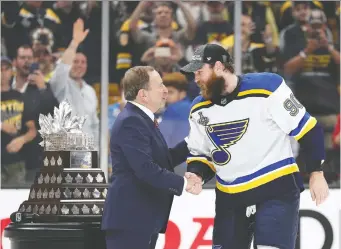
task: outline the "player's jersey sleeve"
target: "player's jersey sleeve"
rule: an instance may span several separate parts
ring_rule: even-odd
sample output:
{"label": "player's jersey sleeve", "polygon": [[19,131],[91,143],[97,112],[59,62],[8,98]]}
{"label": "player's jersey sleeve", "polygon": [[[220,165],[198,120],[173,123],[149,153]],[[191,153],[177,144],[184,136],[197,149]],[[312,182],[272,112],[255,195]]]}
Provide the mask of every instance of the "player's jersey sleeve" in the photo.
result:
{"label": "player's jersey sleeve", "polygon": [[298,141],[300,139],[316,125],[317,120],[308,113],[303,105],[297,100],[292,92],[283,79],[278,88],[268,97],[268,109],[272,119],[285,133],[293,137]]}
{"label": "player's jersey sleeve", "polygon": [[198,123],[198,113],[195,112],[196,108],[197,107],[204,103],[204,102],[199,103],[195,104],[196,100],[194,100],[193,103],[189,118],[190,130],[188,137],[186,139],[187,145],[189,150],[189,154],[186,161],[188,166],[187,171],[195,173],[200,174],[205,182],[209,181],[215,174],[215,170],[216,171],[211,159],[209,147],[208,146],[210,142],[206,134],[203,126]]}

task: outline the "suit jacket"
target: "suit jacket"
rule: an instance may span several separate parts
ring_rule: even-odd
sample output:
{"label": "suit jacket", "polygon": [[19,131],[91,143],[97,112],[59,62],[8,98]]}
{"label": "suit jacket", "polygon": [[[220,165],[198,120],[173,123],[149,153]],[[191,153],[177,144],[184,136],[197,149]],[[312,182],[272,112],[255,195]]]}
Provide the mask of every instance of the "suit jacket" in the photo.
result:
{"label": "suit jacket", "polygon": [[165,232],[174,195],[181,196],[184,186],[184,178],[173,173],[174,167],[184,161],[188,153],[187,145],[185,141],[180,143],[172,149],[169,149],[159,130],[149,116],[138,107],[133,104],[128,102],[123,110],[118,116],[112,129],[111,135],[110,148],[112,160],[112,181],[107,193],[102,220],[102,229],[107,230],[116,229],[149,231],[152,233]]}

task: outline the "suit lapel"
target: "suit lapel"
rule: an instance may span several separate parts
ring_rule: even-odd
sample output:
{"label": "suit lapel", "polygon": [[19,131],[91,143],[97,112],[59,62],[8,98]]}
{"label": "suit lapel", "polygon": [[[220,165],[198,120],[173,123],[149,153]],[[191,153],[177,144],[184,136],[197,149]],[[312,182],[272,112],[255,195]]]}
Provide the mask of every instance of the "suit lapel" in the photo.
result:
{"label": "suit lapel", "polygon": [[159,138],[162,142],[163,143],[165,148],[167,149],[167,154],[166,152],[170,165],[172,165],[172,161],[171,156],[169,152],[168,146],[160,130],[158,130],[160,129],[155,127],[156,132]]}
{"label": "suit lapel", "polygon": [[162,134],[159,129],[160,128],[155,127],[155,125],[154,123],[148,115],[138,107],[133,104],[129,102],[127,102],[125,107],[138,113],[145,119],[146,119],[147,123],[150,124],[151,128],[155,133],[158,140],[160,140],[163,145],[164,149],[166,150],[165,152],[167,156],[170,166],[172,166],[172,161],[171,156],[169,152],[168,146]]}

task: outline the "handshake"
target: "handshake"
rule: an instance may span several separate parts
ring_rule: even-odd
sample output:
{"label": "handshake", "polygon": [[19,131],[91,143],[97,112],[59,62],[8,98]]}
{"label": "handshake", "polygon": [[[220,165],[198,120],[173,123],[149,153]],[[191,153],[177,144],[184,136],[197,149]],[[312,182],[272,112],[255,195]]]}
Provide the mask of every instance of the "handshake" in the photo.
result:
{"label": "handshake", "polygon": [[195,174],[190,172],[186,172],[185,174],[185,178],[187,179],[186,191],[192,194],[197,195],[202,191],[202,181],[201,177]]}

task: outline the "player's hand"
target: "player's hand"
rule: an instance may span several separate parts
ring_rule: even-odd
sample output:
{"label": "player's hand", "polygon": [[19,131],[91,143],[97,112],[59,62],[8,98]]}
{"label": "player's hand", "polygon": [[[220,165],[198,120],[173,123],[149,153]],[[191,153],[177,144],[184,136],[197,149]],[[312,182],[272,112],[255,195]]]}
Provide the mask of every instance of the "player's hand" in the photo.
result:
{"label": "player's hand", "polygon": [[14,139],[6,146],[7,151],[10,153],[17,153],[22,147],[25,143],[25,141],[23,137],[18,137]]}
{"label": "player's hand", "polygon": [[329,188],[327,183],[324,177],[323,172],[312,172],[310,176],[309,186],[312,199],[316,204],[317,206],[323,203],[327,198],[329,194]]}
{"label": "player's hand", "polygon": [[202,178],[195,174],[190,172],[186,172],[185,175],[187,182],[186,191],[192,194],[197,195],[202,191]]}

